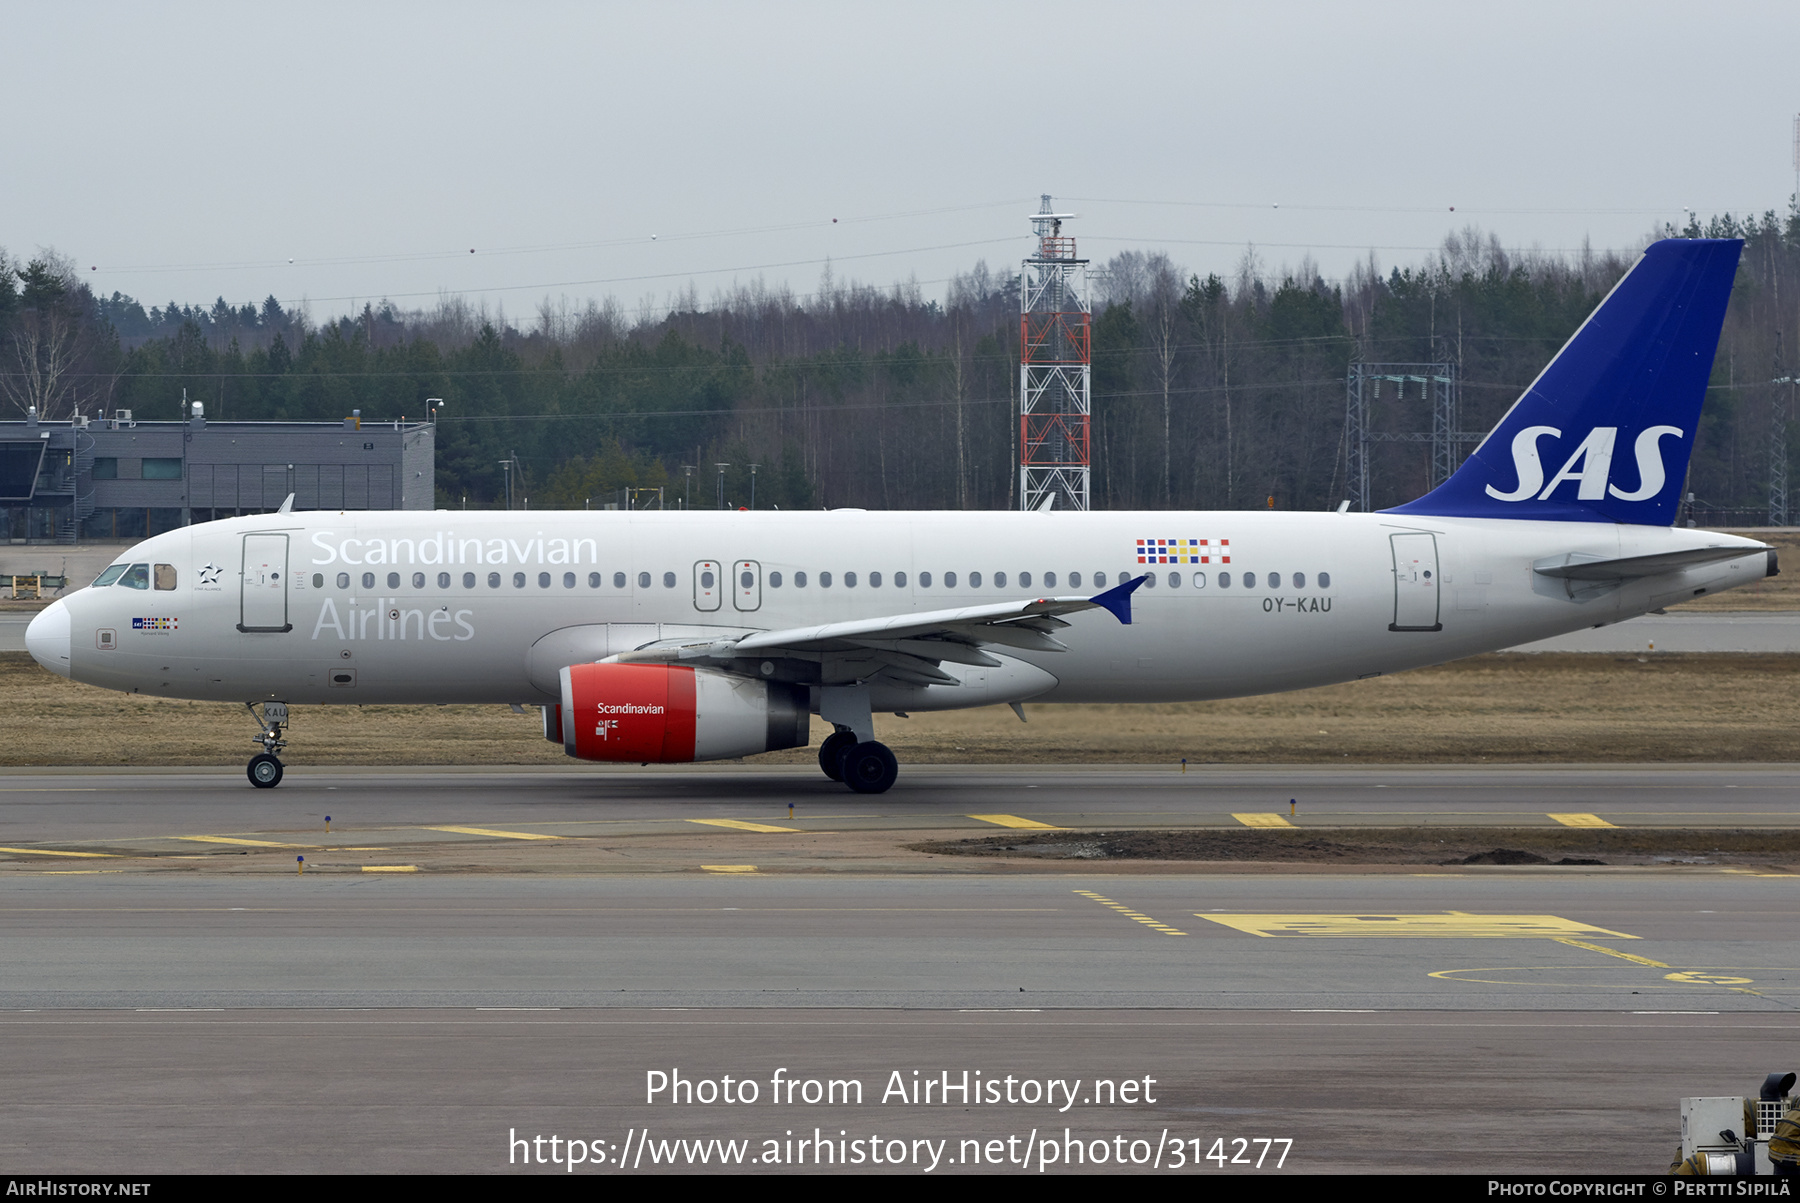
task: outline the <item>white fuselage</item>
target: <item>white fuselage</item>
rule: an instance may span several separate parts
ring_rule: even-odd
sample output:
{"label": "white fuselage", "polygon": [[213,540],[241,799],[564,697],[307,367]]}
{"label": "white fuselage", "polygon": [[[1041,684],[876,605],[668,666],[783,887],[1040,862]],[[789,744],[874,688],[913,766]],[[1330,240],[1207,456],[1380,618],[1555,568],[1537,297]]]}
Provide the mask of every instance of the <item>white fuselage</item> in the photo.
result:
{"label": "white fuselage", "polygon": [[[1042,596],[1091,595],[1147,572],[1156,582],[1134,594],[1130,626],[1099,609],[1071,616],[1063,653],[999,649],[1000,669],[947,666],[961,685],[875,685],[875,709],[949,708],[998,702],[1172,702],[1297,689],[1423,666],[1624,618],[1765,577],[1771,564],[1762,545],[1713,532],[1591,523],[1252,512],[1024,513],[1000,512],[441,512],[278,513],[217,521],[155,536],[121,554],[118,563],[152,565],[146,588],[117,583],[66,597],[68,676],[121,691],[190,699],[308,703],[555,703],[558,669],[668,639],[703,638]],[[1613,559],[1708,547],[1743,547],[1742,556],[1603,587],[1547,578],[1533,569],[1556,558]],[[1181,563],[1141,563],[1144,539],[1174,541]]]}

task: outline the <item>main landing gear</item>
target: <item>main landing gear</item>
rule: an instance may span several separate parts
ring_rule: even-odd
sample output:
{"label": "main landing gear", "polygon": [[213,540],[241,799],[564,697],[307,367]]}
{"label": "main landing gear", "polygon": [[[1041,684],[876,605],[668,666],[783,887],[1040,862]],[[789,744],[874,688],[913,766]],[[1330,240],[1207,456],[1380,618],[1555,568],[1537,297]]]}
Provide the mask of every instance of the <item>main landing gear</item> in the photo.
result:
{"label": "main landing gear", "polygon": [[873,794],[883,793],[893,785],[897,777],[897,761],[890,749],[876,741],[859,741],[852,731],[840,729],[820,744],[819,759],[821,769],[829,778],[842,782],[858,793]]}
{"label": "main landing gear", "polygon": [[282,737],[283,731],[288,722],[288,709],[285,702],[262,702],[260,714],[255,703],[245,703],[261,728],[261,733],[252,740],[261,744],[264,751],[249,760],[246,770],[249,782],[258,789],[270,789],[278,785],[283,777],[284,767],[277,754],[287,743]]}

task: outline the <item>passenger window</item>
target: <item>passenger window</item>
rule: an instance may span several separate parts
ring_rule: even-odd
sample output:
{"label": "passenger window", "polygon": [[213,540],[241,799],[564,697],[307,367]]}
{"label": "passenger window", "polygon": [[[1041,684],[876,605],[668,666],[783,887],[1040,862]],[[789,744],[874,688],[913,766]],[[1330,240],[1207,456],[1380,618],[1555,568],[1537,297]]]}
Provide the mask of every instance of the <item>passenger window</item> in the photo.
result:
{"label": "passenger window", "polygon": [[715,586],[716,581],[714,573],[710,570],[706,570],[701,573],[700,581],[702,588],[710,590]]}
{"label": "passenger window", "polygon": [[400,574],[395,572],[387,573],[387,587],[390,589],[399,589],[401,582]]}
{"label": "passenger window", "polygon": [[878,571],[869,573],[869,586],[872,588],[879,588],[882,584],[882,574]]}
{"label": "passenger window", "polygon": [[919,574],[919,586],[922,588],[930,588],[932,584],[932,574],[928,571],[924,571]]}
{"label": "passenger window", "polygon": [[566,572],[563,576],[563,584],[565,588],[574,588],[576,585],[576,575],[572,572]]}
{"label": "passenger window", "polygon": [[1258,582],[1255,573],[1243,573],[1243,585],[1247,588],[1254,588]]}
{"label": "passenger window", "polygon": [[515,588],[524,588],[526,584],[526,574],[523,572],[515,572],[513,575],[513,584]]}
{"label": "passenger window", "polygon": [[465,572],[462,576],[462,586],[466,589],[471,589],[476,587],[477,580],[476,575],[472,572]]}
{"label": "passenger window", "polygon": [[1303,573],[1294,573],[1293,578],[1294,588],[1301,589],[1306,588],[1306,575]]}
{"label": "passenger window", "polygon": [[[1107,574],[1104,572],[1095,572],[1094,579],[1094,588],[1103,588],[1107,582]],[[1079,574],[1072,574],[1072,584],[1079,585]]]}
{"label": "passenger window", "polygon": [[844,577],[845,588],[854,588],[857,584],[857,574],[854,572],[845,572]]}
{"label": "passenger window", "polygon": [[969,588],[980,588],[982,584],[982,576],[980,572],[972,572],[968,574]]}
{"label": "passenger window", "polygon": [[541,588],[549,588],[551,584],[551,574],[547,572],[540,572],[538,575],[538,586]]}
{"label": "passenger window", "polygon": [[1231,574],[1227,572],[1222,572],[1218,574],[1218,583],[1220,588],[1229,588],[1232,582]]}
{"label": "passenger window", "polygon": [[340,589],[348,589],[350,586],[350,575],[345,572],[341,572],[336,575],[336,586]]}
{"label": "passenger window", "polygon": [[447,572],[441,572],[437,574],[436,582],[439,589],[448,589],[451,585],[451,575]]}
{"label": "passenger window", "polygon": [[487,581],[488,587],[498,589],[501,585],[501,575],[497,572],[491,572],[487,574]]}
{"label": "passenger window", "polygon": [[957,574],[953,571],[944,573],[944,588],[955,588],[957,585]]}
{"label": "passenger window", "polygon": [[650,587],[652,583],[650,572],[645,571],[639,573],[637,579],[638,587],[646,589]]}
{"label": "passenger window", "polygon": [[133,564],[122,576],[119,583],[130,588],[144,590],[149,588],[149,564]]}
{"label": "passenger window", "polygon": [[364,589],[371,589],[375,587],[375,574],[371,572],[364,572],[361,577],[361,584]]}
{"label": "passenger window", "polygon": [[1281,577],[1279,573],[1271,573],[1269,576],[1269,586],[1272,588],[1281,588]]}
{"label": "passenger window", "polygon": [[1177,572],[1172,572],[1168,574],[1168,586],[1171,588],[1179,588],[1181,581],[1181,575]]}
{"label": "passenger window", "polygon": [[96,578],[91,587],[102,587],[111,585],[125,572],[128,566],[124,564],[114,564],[106,569],[100,576]]}
{"label": "passenger window", "polygon": [[1153,589],[1156,585],[1156,578],[1154,573],[1145,573],[1143,579],[1142,589]]}
{"label": "passenger window", "polygon": [[1320,588],[1330,588],[1331,582],[1330,574],[1326,572],[1320,572],[1318,575],[1318,584]]}
{"label": "passenger window", "polygon": [[[591,572],[588,577],[588,584],[590,588],[599,588],[602,584],[602,574],[595,572]],[[620,582],[623,583],[622,576]]]}
{"label": "passenger window", "polygon": [[894,585],[897,589],[906,587],[907,581],[907,574],[903,571],[899,571],[894,574]]}
{"label": "passenger window", "polygon": [[615,572],[613,579],[614,588],[622,589],[627,587],[627,578],[625,573],[621,572]]}
{"label": "passenger window", "polygon": [[820,571],[819,576],[820,588],[829,588],[832,584],[832,573],[828,571]]}
{"label": "passenger window", "polygon": [[995,587],[1000,588],[1006,587],[1007,581],[1007,574],[1004,572],[996,572],[994,575],[994,581]]}
{"label": "passenger window", "polygon": [[1199,572],[1193,573],[1193,586],[1198,589],[1203,589],[1206,584],[1206,574]]}
{"label": "passenger window", "polygon": [[[1032,581],[1031,572],[1021,572],[1019,575],[1019,584],[1021,588],[1030,588]],[[1048,575],[1053,577],[1053,573]]]}
{"label": "passenger window", "polygon": [[769,585],[773,588],[778,588],[782,587],[783,579],[783,574],[779,571],[771,571],[768,576]]}
{"label": "passenger window", "polygon": [[1069,587],[1078,589],[1081,585],[1081,573],[1077,571],[1069,573],[1068,581]]}
{"label": "passenger window", "polygon": [[426,582],[425,574],[421,572],[416,572],[412,574],[412,587],[415,589],[421,589],[425,588]]}
{"label": "passenger window", "polygon": [[673,572],[665,572],[663,575],[663,584],[665,588],[675,588],[677,583],[677,575]]}
{"label": "passenger window", "polygon": [[174,566],[167,564],[155,564],[154,569],[154,589],[162,591],[175,590],[177,575]]}

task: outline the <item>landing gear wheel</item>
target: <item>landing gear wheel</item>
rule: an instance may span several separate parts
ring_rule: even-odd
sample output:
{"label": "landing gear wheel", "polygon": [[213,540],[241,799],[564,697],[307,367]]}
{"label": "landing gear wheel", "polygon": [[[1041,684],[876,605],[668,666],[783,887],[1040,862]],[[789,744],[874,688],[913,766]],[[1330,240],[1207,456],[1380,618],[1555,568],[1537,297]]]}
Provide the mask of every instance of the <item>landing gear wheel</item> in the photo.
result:
{"label": "landing gear wheel", "polygon": [[819,749],[819,764],[822,771],[832,780],[844,781],[841,763],[844,752],[858,744],[855,735],[846,731],[837,731],[824,740]]}
{"label": "landing gear wheel", "polygon": [[887,791],[897,779],[897,762],[892,752],[880,742],[870,741],[856,744],[843,753],[840,763],[842,780],[855,792],[866,794],[878,794]]}
{"label": "landing gear wheel", "polygon": [[247,776],[252,785],[260,789],[270,789],[278,785],[283,777],[284,767],[278,758],[273,755],[265,753],[253,757],[247,764]]}

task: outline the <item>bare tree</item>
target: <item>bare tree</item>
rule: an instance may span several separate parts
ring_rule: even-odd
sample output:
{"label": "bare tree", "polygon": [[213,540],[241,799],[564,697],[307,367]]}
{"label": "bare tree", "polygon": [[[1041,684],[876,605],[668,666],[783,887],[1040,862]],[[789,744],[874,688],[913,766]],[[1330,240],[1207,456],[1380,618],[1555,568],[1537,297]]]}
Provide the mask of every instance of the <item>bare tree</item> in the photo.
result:
{"label": "bare tree", "polygon": [[45,251],[16,273],[21,283],[19,306],[6,335],[4,361],[7,370],[0,373],[0,390],[21,413],[34,411],[40,419],[66,419],[88,401],[104,402],[110,391],[110,378],[101,371],[101,341],[90,318],[91,300],[68,259]]}
{"label": "bare tree", "polygon": [[1181,273],[1165,254],[1158,252],[1149,256],[1145,264],[1144,316],[1162,408],[1162,499],[1165,507],[1173,505],[1172,449],[1172,395],[1179,354],[1182,346]]}

